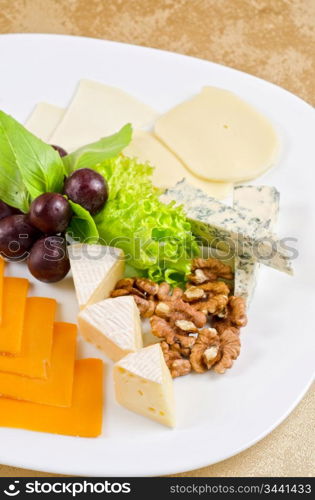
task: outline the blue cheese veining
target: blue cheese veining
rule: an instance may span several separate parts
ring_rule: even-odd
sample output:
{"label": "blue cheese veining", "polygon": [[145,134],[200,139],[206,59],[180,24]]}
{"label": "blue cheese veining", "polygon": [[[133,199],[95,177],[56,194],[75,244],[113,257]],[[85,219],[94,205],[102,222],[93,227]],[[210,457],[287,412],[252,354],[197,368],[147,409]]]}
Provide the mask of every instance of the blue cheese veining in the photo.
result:
{"label": "blue cheese veining", "polygon": [[[276,188],[269,186],[261,186],[242,185],[235,186],[233,195],[233,207],[240,211],[249,217],[257,216],[261,222],[271,233],[275,230],[279,212],[279,202],[280,196]],[[235,258],[235,271],[234,294],[243,297],[247,304],[249,305],[256,287],[258,273],[260,265],[254,257],[248,258],[236,255]]]}
{"label": "blue cheese veining", "polygon": [[241,211],[224,204],[208,196],[202,191],[193,187],[184,179],[168,190],[162,198],[164,202],[174,201],[178,204],[182,204],[191,223],[193,232],[202,242],[226,251],[233,251],[240,256],[248,258],[254,257],[260,262],[268,266],[289,274],[293,273],[289,255],[281,246],[281,242],[275,236],[270,233],[269,223],[263,222],[255,215],[245,214]]}

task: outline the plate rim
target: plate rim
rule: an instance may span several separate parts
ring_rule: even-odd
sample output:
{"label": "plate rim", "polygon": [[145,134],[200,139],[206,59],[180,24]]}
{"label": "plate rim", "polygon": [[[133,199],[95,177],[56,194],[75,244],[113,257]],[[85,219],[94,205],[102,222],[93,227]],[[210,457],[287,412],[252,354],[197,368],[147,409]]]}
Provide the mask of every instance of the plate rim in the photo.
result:
{"label": "plate rim", "polygon": [[227,69],[252,79],[257,80],[288,94],[290,96],[300,101],[300,104],[306,105],[312,111],[315,113],[315,107],[304,99],[285,88],[275,83],[247,72],[235,68],[231,66],[228,66],[203,58],[180,53],[165,49],[161,49],[154,47],[145,46],[112,40],[75,35],[53,33],[31,32],[26,33],[20,32],[14,33],[0,33],[0,38],[24,38],[40,37],[53,39],[55,38],[76,39],[79,41],[83,39],[90,42],[97,42],[119,47],[129,47],[141,51],[153,51],[162,54],[167,54],[205,63],[208,63],[214,66]]}
{"label": "plate rim", "polygon": [[[202,460],[196,465],[189,467],[184,470],[181,468],[175,468],[171,473],[168,468],[162,468],[158,471],[153,473],[139,474],[134,474],[129,477],[147,477],[168,476],[181,473],[189,472],[217,464],[234,457],[249,449],[261,441],[271,433],[286,420],[302,400],[310,389],[314,381],[314,374],[309,381],[303,392],[300,396],[298,396],[294,402],[284,415],[285,416],[281,417],[263,433],[254,439],[250,440],[236,450],[233,454],[227,453],[217,460],[213,461],[209,463]],[[59,468],[49,467],[49,470],[40,466],[35,469],[28,465],[27,467],[18,461],[11,460],[10,463],[3,463],[0,455],[0,463],[6,466],[32,470],[45,473],[60,474],[68,476],[80,476],[84,474],[76,471],[70,467],[64,470],[66,471],[61,473]],[[106,475],[106,477],[127,477],[125,474]],[[89,477],[99,477],[101,474],[83,473]],[[23,432],[30,432],[33,434],[38,434],[36,431],[22,431]]]}

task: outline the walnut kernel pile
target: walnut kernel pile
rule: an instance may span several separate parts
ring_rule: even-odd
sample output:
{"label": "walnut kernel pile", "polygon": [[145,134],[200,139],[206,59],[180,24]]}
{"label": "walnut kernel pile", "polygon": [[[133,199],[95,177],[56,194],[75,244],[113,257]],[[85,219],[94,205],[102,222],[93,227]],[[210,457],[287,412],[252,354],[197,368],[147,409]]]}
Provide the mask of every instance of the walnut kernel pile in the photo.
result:
{"label": "walnut kernel pile", "polygon": [[217,373],[223,373],[232,366],[234,360],[240,355],[240,328],[246,325],[247,320],[245,303],[243,299],[232,295],[230,287],[226,282],[233,279],[233,273],[231,267],[214,258],[204,259],[198,258],[193,260],[191,273],[185,290],[178,288],[171,289],[170,284],[164,283],[159,285],[146,278],[126,278],[118,281],[110,297],[117,297],[125,295],[132,295],[137,303],[142,318],[150,318],[152,333],[161,340],[161,346],[166,363],[170,370],[172,377],[185,375],[192,371],[203,373],[212,369]]}

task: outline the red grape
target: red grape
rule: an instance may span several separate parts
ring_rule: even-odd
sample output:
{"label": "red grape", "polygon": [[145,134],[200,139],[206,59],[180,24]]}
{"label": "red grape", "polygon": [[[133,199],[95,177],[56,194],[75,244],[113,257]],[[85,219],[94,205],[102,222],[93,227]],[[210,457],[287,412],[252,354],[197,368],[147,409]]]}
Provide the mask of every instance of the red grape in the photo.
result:
{"label": "red grape", "polygon": [[67,252],[67,247],[65,238],[62,236],[49,236],[40,239],[35,243],[30,253],[28,260],[28,267],[32,275],[39,280],[46,283],[53,283],[62,280],[68,273],[70,269],[70,264]]}
{"label": "red grape", "polygon": [[21,214],[11,215],[5,218],[0,221],[0,252],[3,257],[13,260],[24,260],[28,255],[30,249],[34,243],[39,237],[41,233],[38,229],[32,226],[27,215]]}
{"label": "red grape", "polygon": [[34,200],[31,205],[29,218],[32,224],[44,233],[48,234],[61,233],[67,229],[72,215],[72,211],[69,203],[63,195],[56,193],[44,193]]}
{"label": "red grape", "polygon": [[22,214],[23,213],[19,210],[15,208],[10,206],[4,202],[0,200],[0,220],[11,215],[20,214]]}
{"label": "red grape", "polygon": [[108,198],[108,186],[103,176],[92,170],[87,168],[82,168],[74,172],[66,179],[64,187],[64,192],[68,197],[69,199],[85,208],[92,215],[97,214],[104,206]]}

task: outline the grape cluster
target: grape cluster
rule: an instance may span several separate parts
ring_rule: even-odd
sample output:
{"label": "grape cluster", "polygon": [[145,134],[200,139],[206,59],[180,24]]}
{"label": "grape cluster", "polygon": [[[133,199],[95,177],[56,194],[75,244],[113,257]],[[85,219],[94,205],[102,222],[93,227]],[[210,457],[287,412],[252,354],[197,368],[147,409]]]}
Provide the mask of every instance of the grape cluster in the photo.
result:
{"label": "grape cluster", "polygon": [[[73,215],[69,200],[80,205],[94,215],[103,208],[108,198],[108,187],[104,178],[96,172],[87,168],[83,168],[74,172],[65,179],[63,194],[55,193],[44,193],[32,201],[28,215],[24,214],[17,209],[10,206],[4,202],[0,200],[0,254],[6,259],[16,261],[27,260],[28,267],[32,275],[39,280],[48,283],[60,281],[66,276],[70,268],[70,264],[67,252],[67,244],[65,234]],[[53,146],[61,156],[68,154],[61,148],[57,146]]]}

